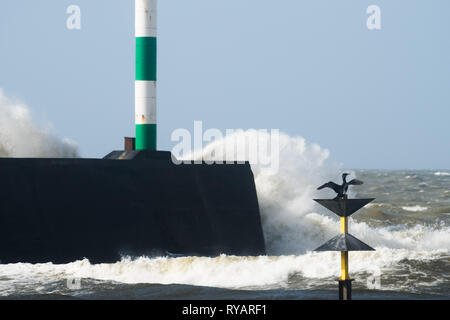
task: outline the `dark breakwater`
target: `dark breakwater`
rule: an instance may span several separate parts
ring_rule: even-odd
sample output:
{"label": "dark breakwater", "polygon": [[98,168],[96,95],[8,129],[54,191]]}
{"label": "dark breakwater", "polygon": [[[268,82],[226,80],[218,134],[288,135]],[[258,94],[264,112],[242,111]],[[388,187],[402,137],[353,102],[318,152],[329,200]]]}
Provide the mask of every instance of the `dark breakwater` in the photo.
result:
{"label": "dark breakwater", "polygon": [[[214,256],[221,254],[246,256],[266,254],[253,173],[248,163],[228,165],[189,164],[173,165],[169,152],[155,152],[146,154],[141,152],[133,155],[119,153],[110,155],[108,159],[0,159],[0,263],[28,262],[33,263],[66,263],[86,258],[92,263],[110,263],[118,261],[124,256],[134,257],[167,254]],[[122,158],[131,160],[110,160],[115,158]]]}

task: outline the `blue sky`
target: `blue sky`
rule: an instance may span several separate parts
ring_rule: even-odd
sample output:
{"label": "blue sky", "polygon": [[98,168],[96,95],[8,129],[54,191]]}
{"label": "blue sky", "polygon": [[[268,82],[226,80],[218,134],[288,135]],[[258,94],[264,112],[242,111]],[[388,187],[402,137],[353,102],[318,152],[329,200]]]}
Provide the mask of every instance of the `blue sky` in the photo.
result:
{"label": "blue sky", "polygon": [[[411,169],[450,169],[450,18],[450,1],[446,0],[373,0],[369,1],[335,0],[160,0],[159,5],[158,123],[159,149],[170,150],[175,144],[169,140],[173,130],[179,128],[193,129],[193,120],[203,120],[205,128],[279,129],[293,136],[299,135],[330,150],[332,158],[350,168]],[[8,96],[18,97],[28,105],[39,121],[52,123],[56,134],[76,140],[84,157],[100,157],[123,146],[123,137],[134,135],[134,1],[78,0],[1,0],[0,5],[0,86]],[[80,6],[82,14],[82,30],[76,31],[66,29],[66,8],[72,4]],[[366,28],[366,8],[373,3],[381,8],[382,30],[371,31]]]}

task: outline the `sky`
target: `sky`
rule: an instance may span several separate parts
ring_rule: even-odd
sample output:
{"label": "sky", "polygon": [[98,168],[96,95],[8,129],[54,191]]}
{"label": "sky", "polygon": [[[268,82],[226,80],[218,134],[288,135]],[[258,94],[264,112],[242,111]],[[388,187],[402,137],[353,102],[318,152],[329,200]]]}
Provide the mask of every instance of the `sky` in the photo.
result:
{"label": "sky", "polygon": [[[329,150],[332,158],[348,168],[383,169],[450,169],[450,2],[446,0],[357,0],[160,0],[158,12],[158,148],[170,151],[176,143],[170,140],[171,133],[178,128],[193,130],[194,120],[202,120],[204,128],[233,129],[278,129],[292,136],[300,136]],[[102,157],[111,151],[123,148],[123,136],[134,136],[134,1],[78,0],[1,0],[0,5],[0,88],[9,96],[19,99],[28,105],[39,122],[51,124],[56,135],[77,141],[82,157]],[[68,5],[78,5],[81,10],[81,30],[69,30],[66,25]],[[381,10],[381,30],[368,30],[366,23],[368,16],[366,10],[369,5],[378,5]]]}

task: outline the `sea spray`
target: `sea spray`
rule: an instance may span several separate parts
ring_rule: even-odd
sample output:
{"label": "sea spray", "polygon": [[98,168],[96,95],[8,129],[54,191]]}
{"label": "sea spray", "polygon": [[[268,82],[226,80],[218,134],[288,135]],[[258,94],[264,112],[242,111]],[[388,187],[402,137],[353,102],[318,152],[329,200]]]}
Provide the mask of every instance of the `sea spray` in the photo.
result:
{"label": "sea spray", "polygon": [[[316,144],[308,144],[304,138],[298,137],[291,137],[284,133],[279,133],[279,153],[278,158],[279,164],[277,172],[273,172],[270,165],[262,164],[258,162],[250,162],[254,175],[261,211],[262,220],[268,254],[280,255],[285,254],[300,254],[312,249],[326,237],[333,234],[333,228],[326,230],[324,223],[308,215],[318,207],[312,199],[316,197],[328,197],[333,194],[327,191],[323,192],[316,191],[317,186],[334,178],[339,179],[340,165],[329,160],[329,151]],[[222,139],[211,143],[204,148],[203,152],[195,151],[192,156],[194,161],[201,157],[206,160],[216,150],[222,151],[226,149],[230,141],[249,146],[256,143],[268,146],[271,142],[271,134],[268,132],[252,130],[244,131],[240,130]],[[249,150],[236,148],[234,154],[226,153],[224,160],[229,161],[248,160]]]}
{"label": "sea spray", "polygon": [[30,109],[24,104],[19,101],[8,98],[0,87],[0,157],[4,157],[55,158],[71,158],[78,157],[78,149],[76,143],[68,139],[60,139],[53,134],[49,128],[40,126],[33,120]]}

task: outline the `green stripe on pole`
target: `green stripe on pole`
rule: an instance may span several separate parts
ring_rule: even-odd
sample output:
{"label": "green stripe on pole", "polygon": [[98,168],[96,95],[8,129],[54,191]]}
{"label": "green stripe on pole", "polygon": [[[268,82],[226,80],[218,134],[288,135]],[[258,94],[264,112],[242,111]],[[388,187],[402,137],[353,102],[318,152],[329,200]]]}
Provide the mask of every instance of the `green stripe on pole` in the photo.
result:
{"label": "green stripe on pole", "polygon": [[136,37],[136,80],[143,81],[156,81],[157,73],[157,37]]}
{"label": "green stripe on pole", "polygon": [[155,124],[139,124],[141,125],[136,125],[136,150],[156,150],[157,146],[156,147],[157,135],[157,125]]}

